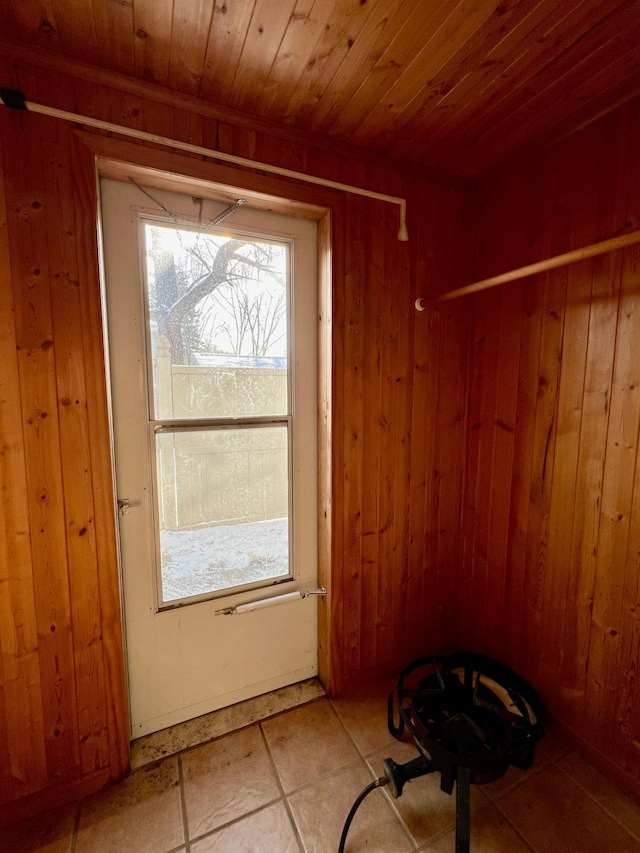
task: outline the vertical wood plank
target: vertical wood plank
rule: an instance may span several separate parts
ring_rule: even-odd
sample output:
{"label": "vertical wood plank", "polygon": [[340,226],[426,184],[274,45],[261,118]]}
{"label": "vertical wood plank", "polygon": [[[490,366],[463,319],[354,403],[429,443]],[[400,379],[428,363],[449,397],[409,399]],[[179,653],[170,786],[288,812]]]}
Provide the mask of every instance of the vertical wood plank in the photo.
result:
{"label": "vertical wood plank", "polygon": [[[507,648],[512,650],[509,655],[510,662],[520,672],[527,672],[526,663],[530,658],[536,643],[530,624],[531,607],[530,588],[532,569],[527,560],[527,542],[531,501],[533,448],[535,439],[535,417],[538,387],[538,358],[541,334],[542,314],[540,306],[542,301],[543,282],[537,279],[532,286],[524,288],[523,307],[520,317],[521,333],[519,359],[518,393],[516,405],[512,496],[509,521],[509,536],[507,552],[508,572],[506,595],[507,606],[510,614],[509,624],[505,632]],[[514,618],[516,614],[527,614],[522,618]]]}
{"label": "vertical wood plank", "polygon": [[368,204],[367,214],[366,247],[368,279],[363,298],[363,311],[366,339],[362,355],[363,366],[362,399],[362,447],[363,465],[361,525],[362,533],[361,555],[363,578],[362,590],[361,663],[364,670],[375,668],[378,658],[378,621],[379,593],[378,580],[380,571],[379,560],[379,526],[377,488],[379,473],[379,394],[382,324],[381,291],[377,284],[384,274],[385,254],[385,224],[382,203]]}
{"label": "vertical wood plank", "polygon": [[[436,311],[430,307],[425,313],[414,312],[414,348],[412,368],[413,393],[410,425],[411,433],[409,528],[408,556],[409,564],[407,594],[410,601],[414,603],[407,615],[407,628],[417,645],[425,642],[427,620],[423,612],[430,599],[425,594],[425,562],[427,469],[428,447],[433,445],[432,432],[436,424],[431,415],[431,398],[430,391],[434,370],[431,354],[435,343],[435,325]],[[411,196],[412,229],[417,249],[412,254],[411,274],[414,281],[414,299],[429,291],[433,276],[433,267],[430,232],[436,221],[435,200],[428,195],[422,185],[413,188]]]}
{"label": "vertical wood plank", "polygon": [[495,413],[492,481],[495,485],[488,531],[488,552],[489,576],[492,580],[485,589],[485,609],[488,618],[485,629],[492,633],[491,644],[503,645],[506,640],[506,615],[507,557],[513,466],[515,426],[517,399],[521,326],[511,321],[513,316],[521,316],[522,287],[504,288],[502,296],[503,321],[501,326],[499,345],[500,354]]}
{"label": "vertical wood plank", "polygon": [[621,253],[621,290],[616,332],[615,350],[603,473],[594,590],[587,671],[581,686],[594,719],[615,720],[616,725],[602,732],[603,747],[614,752],[619,731],[619,719],[616,714],[618,699],[618,679],[614,677],[622,635],[624,631],[623,600],[628,567],[629,540],[632,516],[634,485],[638,451],[638,426],[640,422],[640,318],[638,308],[638,286],[640,282],[640,253],[631,249]]}
{"label": "vertical wood plank", "polygon": [[[590,314],[584,404],[581,437],[581,456],[586,455],[590,467],[588,484],[579,483],[589,488],[580,495],[580,507],[576,513],[578,523],[582,521],[581,507],[589,514],[579,530],[581,552],[578,564],[581,568],[576,601],[576,647],[570,646],[570,653],[563,662],[563,677],[569,690],[585,691],[590,652],[594,597],[598,594],[597,564],[605,471],[618,317],[622,252],[615,252],[593,260],[592,306]],[[600,228],[614,229],[620,220],[620,209],[626,202],[626,159],[622,137],[614,156],[609,155],[600,167],[597,218]],[[575,549],[577,540],[575,534],[571,545]],[[571,639],[570,630],[565,634]]]}
{"label": "vertical wood plank", "polygon": [[[4,173],[0,168],[0,364],[0,434],[2,441],[0,458],[0,609],[0,802],[6,802],[42,787],[46,780],[46,760],[35,601],[33,583],[25,454],[22,442],[22,419],[14,311]],[[2,141],[0,137],[0,165],[3,161]]]}
{"label": "vertical wood plank", "polygon": [[[540,689],[552,712],[578,743],[589,743],[591,759],[620,772],[617,778],[634,791],[640,790],[640,717],[637,698],[639,631],[638,443],[640,412],[637,397],[637,351],[638,253],[636,249],[613,253],[523,284],[523,309],[503,305],[504,321],[519,325],[520,351],[511,485],[495,465],[480,474],[478,448],[471,428],[467,461],[469,474],[461,583],[462,620],[478,594],[472,573],[480,554],[473,538],[476,524],[474,495],[482,491],[492,499],[491,525],[509,512],[507,551],[502,558],[493,532],[483,620],[467,631],[468,641],[511,663]],[[485,245],[479,256],[482,273],[498,273],[503,239],[510,239],[512,230],[497,227],[505,208],[516,219],[528,210],[527,245],[518,244],[521,264],[633,228],[640,219],[637,158],[632,157],[640,134],[640,116],[636,108],[620,110],[528,165],[514,166],[509,172],[487,179],[490,196],[482,224]],[[490,383],[489,368],[476,351],[472,364],[470,408],[472,428]],[[476,325],[487,321],[488,301],[475,300]],[[498,630],[486,631],[492,620],[501,618],[504,613],[504,643]],[[500,359],[506,359],[508,346],[500,343]],[[500,494],[508,489],[510,504]]]}
{"label": "vertical wood plank", "polygon": [[[391,645],[386,653],[389,663],[406,656],[407,642],[407,595],[408,567],[404,556],[406,537],[408,457],[406,453],[408,414],[405,404],[408,366],[412,346],[408,310],[412,306],[407,278],[406,254],[395,233],[397,211],[387,204],[384,208],[386,238],[384,276],[393,295],[393,306],[390,318],[392,325],[387,338],[383,338],[383,365],[387,351],[391,356],[388,365],[388,374],[383,373],[381,379],[389,385],[389,408],[387,417],[391,426],[390,434],[392,454],[388,475],[389,493],[391,497],[390,512],[391,532],[388,559],[390,602],[389,620]],[[385,183],[385,175],[380,172],[376,184],[397,193],[401,188]]]}
{"label": "vertical wood plank", "polygon": [[387,664],[393,659],[393,605],[395,580],[393,574],[395,537],[394,522],[394,491],[393,472],[395,464],[397,422],[395,408],[394,369],[395,354],[398,343],[396,286],[394,280],[395,272],[390,261],[391,246],[385,237],[384,276],[378,285],[381,289],[381,340],[378,394],[379,474],[376,486],[378,506],[378,534],[379,540],[377,589],[378,613],[377,639],[379,664]]}
{"label": "vertical wood plank", "polygon": [[10,252],[15,299],[15,312],[29,506],[41,675],[43,683],[56,686],[43,692],[44,723],[48,776],[51,782],[75,776],[79,771],[79,756],[72,629],[67,569],[68,555],[64,533],[65,521],[55,369],[56,342],[53,337],[51,297],[51,274],[48,258],[42,139],[38,132],[40,117],[5,115],[3,126],[6,142],[3,161],[7,189],[12,198],[12,216],[10,220]]}
{"label": "vertical wood plank", "polygon": [[615,756],[621,767],[637,782],[639,777],[638,764],[640,717],[638,710],[638,687],[640,651],[640,479],[640,466],[636,457],[633,497],[631,511],[628,554],[626,562],[622,603],[623,607],[618,659],[615,671],[607,670],[607,677],[616,683],[613,721],[617,730],[613,748]]}
{"label": "vertical wood plank", "polygon": [[111,450],[103,325],[96,227],[97,209],[95,165],[91,154],[74,136],[71,143],[72,180],[75,188],[75,231],[78,241],[78,280],[85,285],[80,287],[82,349],[87,398],[88,433],[95,527],[95,539],[102,638],[106,708],[102,709],[106,714],[111,778],[118,778],[129,769],[129,744],[128,701],[125,682],[123,636],[116,529],[114,478]]}
{"label": "vertical wood plank", "polygon": [[362,529],[363,443],[362,403],[363,395],[363,349],[367,331],[363,325],[364,271],[364,246],[360,235],[364,229],[358,227],[366,218],[362,199],[346,198],[346,220],[349,232],[345,248],[344,305],[344,330],[345,363],[343,377],[343,392],[344,428],[343,439],[344,515],[343,519],[345,572],[343,576],[344,594],[343,639],[347,677],[360,671],[360,663],[362,606],[361,589],[363,584],[361,554]]}
{"label": "vertical wood plank", "polygon": [[[562,366],[559,391],[556,447],[557,457],[551,489],[551,515],[549,535],[549,561],[556,569],[546,582],[546,593],[552,609],[548,611],[547,634],[549,648],[558,648],[562,662],[565,655],[564,645],[565,619],[566,611],[575,609],[580,572],[572,569],[575,565],[571,537],[576,504],[581,498],[576,495],[586,369],[591,296],[592,270],[590,264],[577,264],[567,268],[567,295],[564,324]],[[576,194],[586,190],[585,203],[571,208],[571,244],[588,244],[597,238],[595,226],[599,183],[599,175],[588,167],[597,151],[599,139],[596,133],[588,145],[580,146],[564,174],[565,198],[572,199]]]}
{"label": "vertical wood plank", "polygon": [[[432,613],[432,627],[429,633],[429,644],[433,648],[455,644],[458,633],[457,618],[452,615],[458,612],[458,583],[459,555],[458,551],[463,472],[459,462],[463,457],[465,437],[466,369],[466,305],[448,306],[444,313],[441,345],[443,354],[441,375],[442,393],[441,421],[438,427],[439,433],[435,448],[433,483],[438,482],[438,497],[437,532],[437,545],[435,573],[435,607]],[[426,585],[428,595],[430,585]]]}
{"label": "vertical wood plank", "polygon": [[573,606],[566,611],[562,668],[562,690],[583,694],[589,654],[590,629],[595,588],[603,473],[605,462],[606,435],[608,428],[614,351],[618,309],[617,296],[620,275],[618,253],[606,257],[604,263],[594,262],[591,311],[589,321],[586,366],[576,483],[570,562],[577,581]]}
{"label": "vertical wood plank", "polygon": [[104,680],[101,614],[99,595],[93,483],[89,438],[88,408],[82,339],[82,309],[79,290],[87,284],[80,280],[77,257],[79,250],[76,228],[76,193],[73,182],[73,158],[68,126],[57,123],[48,130],[48,150],[44,185],[48,200],[46,208],[54,338],[58,343],[55,367],[60,431],[60,452],[64,493],[66,534],[73,633],[81,772],[86,773],[108,765],[108,737]]}

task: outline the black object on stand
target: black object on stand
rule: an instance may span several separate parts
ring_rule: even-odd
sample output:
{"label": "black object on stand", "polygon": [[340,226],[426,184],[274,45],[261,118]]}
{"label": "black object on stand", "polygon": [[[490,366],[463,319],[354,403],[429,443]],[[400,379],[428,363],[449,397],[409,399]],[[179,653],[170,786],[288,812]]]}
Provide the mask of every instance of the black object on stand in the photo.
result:
{"label": "black object on stand", "polygon": [[400,739],[407,728],[420,755],[401,766],[388,757],[383,763],[385,775],[366,788],[354,804],[345,824],[338,853],[343,853],[347,834],[355,812],[366,795],[375,788],[388,785],[392,798],[400,797],[405,784],[412,779],[434,772],[440,772],[442,790],[450,795],[456,784],[456,853],[470,853],[470,785],[493,782],[503,776],[511,764],[524,770],[532,765],[535,744],[543,735],[541,698],[529,684],[500,661],[470,652],[459,652],[449,655],[420,658],[405,668],[388,700],[388,727],[393,736]]}

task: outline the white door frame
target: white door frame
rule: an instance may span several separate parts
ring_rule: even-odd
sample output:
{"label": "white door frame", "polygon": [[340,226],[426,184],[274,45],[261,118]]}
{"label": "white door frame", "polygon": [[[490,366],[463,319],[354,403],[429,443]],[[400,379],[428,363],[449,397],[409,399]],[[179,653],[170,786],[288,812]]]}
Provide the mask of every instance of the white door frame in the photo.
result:
{"label": "white door frame", "polygon": [[[213,710],[213,708],[207,706],[207,703],[194,703],[190,708],[190,712],[189,716],[196,716],[209,710]],[[221,704],[230,704],[243,698],[246,698],[241,691],[236,690],[225,697],[225,701]],[[160,728],[178,721],[179,713],[177,718],[175,714],[163,714],[162,716],[161,724],[155,727]],[[248,617],[241,616],[243,617],[231,617],[238,629],[243,630],[242,621]],[[134,736],[138,736],[146,732],[142,728],[138,727],[133,732]],[[176,622],[180,622],[181,615],[177,612],[175,618]],[[132,641],[131,633],[127,638],[127,641],[130,645]],[[273,689],[273,686],[265,685],[265,690]],[[254,618],[262,618],[256,613]],[[170,647],[175,648],[175,644],[173,642]],[[238,603],[242,603],[242,599],[238,599]],[[312,601],[306,604],[311,605]],[[300,677],[307,677],[305,674]],[[198,605],[194,605],[194,607],[198,607]],[[221,617],[226,619],[228,617]],[[273,610],[274,608],[269,608]]]}

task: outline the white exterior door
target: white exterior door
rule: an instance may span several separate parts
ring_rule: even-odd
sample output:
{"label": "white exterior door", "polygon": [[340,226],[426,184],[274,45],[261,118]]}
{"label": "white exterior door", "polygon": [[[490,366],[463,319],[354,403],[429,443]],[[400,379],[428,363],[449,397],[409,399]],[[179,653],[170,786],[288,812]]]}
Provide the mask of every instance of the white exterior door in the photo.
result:
{"label": "white exterior door", "polygon": [[317,586],[316,433],[316,223],[239,207],[217,228],[210,222],[228,205],[152,189],[144,191],[134,184],[103,180],[101,185],[105,286],[132,734],[134,738],[314,675],[317,671],[317,599],[307,593]]}

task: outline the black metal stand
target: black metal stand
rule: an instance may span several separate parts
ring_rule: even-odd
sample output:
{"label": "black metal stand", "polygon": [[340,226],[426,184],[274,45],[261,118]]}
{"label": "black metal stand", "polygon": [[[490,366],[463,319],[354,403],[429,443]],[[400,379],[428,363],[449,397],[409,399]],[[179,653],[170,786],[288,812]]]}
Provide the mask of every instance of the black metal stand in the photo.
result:
{"label": "black metal stand", "polygon": [[[404,669],[399,677],[398,686],[388,697],[388,729],[399,740],[407,727],[421,756],[403,765],[397,765],[391,758],[384,761],[385,777],[393,797],[401,796],[404,782],[430,772],[440,772],[440,789],[451,796],[456,786],[456,814],[455,853],[471,853],[470,785],[491,783],[504,775],[510,765],[525,769],[531,766],[535,744],[543,735],[541,699],[530,685],[500,661],[469,652],[457,652],[447,656],[437,655],[418,659]],[[394,711],[397,702],[398,723]]]}
{"label": "black metal stand", "polygon": [[456,853],[470,853],[470,778],[471,774],[470,769],[459,764],[457,768],[456,795],[456,844],[455,849]]}

